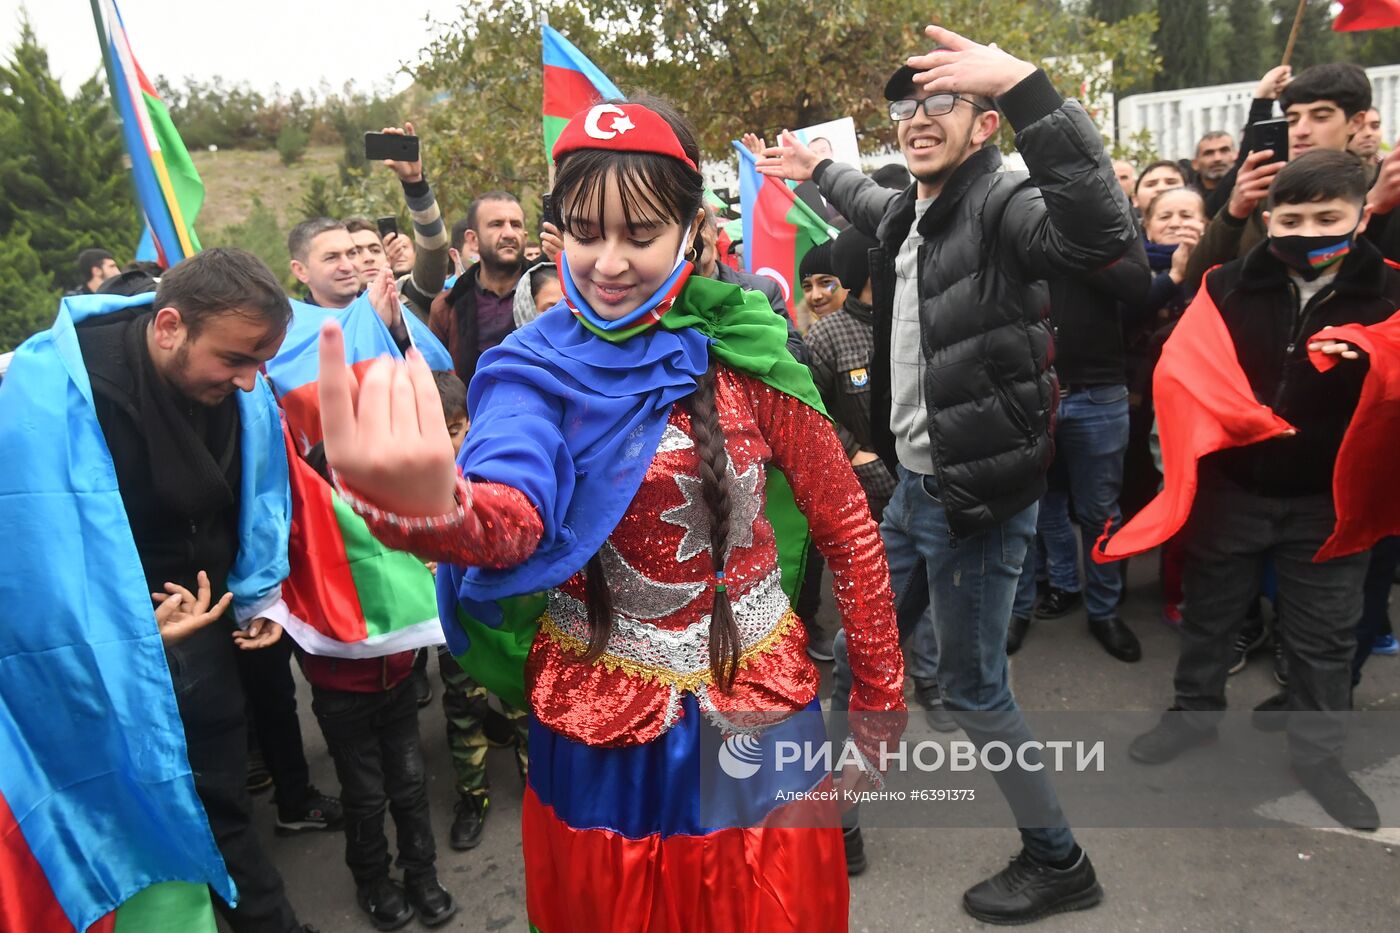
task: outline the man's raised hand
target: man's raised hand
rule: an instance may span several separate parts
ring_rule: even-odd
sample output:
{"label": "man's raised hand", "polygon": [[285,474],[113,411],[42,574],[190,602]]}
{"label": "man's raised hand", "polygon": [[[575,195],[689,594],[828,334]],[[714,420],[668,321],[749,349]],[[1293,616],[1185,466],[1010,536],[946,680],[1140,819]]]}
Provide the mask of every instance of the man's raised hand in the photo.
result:
{"label": "man's raised hand", "polygon": [[[394,160],[384,160],[383,164],[390,168],[399,177],[402,182],[413,183],[423,180],[424,175],[420,149],[420,157],[418,161],[409,162]],[[415,135],[413,124],[406,122],[402,128],[396,127],[386,127],[380,132],[391,135]]]}
{"label": "man's raised hand", "polygon": [[997,97],[1007,92],[1022,80],[1035,72],[1036,67],[1009,54],[993,45],[982,45],[938,25],[928,25],[924,33],[939,46],[926,54],[910,57],[905,63],[918,71],[912,81],[934,93],[954,93]]}
{"label": "man's raised hand", "polygon": [[436,516],[453,511],[456,474],[453,450],[433,376],[420,352],[410,347],[405,362],[383,357],[371,364],[354,392],[354,377],[345,361],[344,336],[335,320],[323,323],[320,338],[320,373],[318,386],[326,461],[352,491],[383,510],[403,516]]}
{"label": "man's raised hand", "polygon": [[762,149],[761,157],[756,160],[756,168],[760,173],[771,176],[801,182],[810,180],[816,167],[822,160],[794,134],[785,129],[779,136],[778,145]]}

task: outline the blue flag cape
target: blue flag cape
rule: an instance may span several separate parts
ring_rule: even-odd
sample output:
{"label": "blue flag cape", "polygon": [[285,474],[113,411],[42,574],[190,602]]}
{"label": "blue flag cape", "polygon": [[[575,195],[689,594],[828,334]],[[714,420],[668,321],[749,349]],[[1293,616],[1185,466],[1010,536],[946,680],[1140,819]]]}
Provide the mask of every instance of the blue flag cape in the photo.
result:
{"label": "blue flag cape", "polygon": [[[124,509],[111,456],[98,421],[74,325],[92,317],[152,303],[148,294],[129,298],[99,295],[63,299],[53,327],[32,337],[19,348],[0,389],[0,631],[0,788],[72,925],[81,931],[152,883],[176,880],[207,884],[231,904],[237,897],[196,794],[175,695],[145,578]],[[260,378],[253,393],[237,393],[242,428],[240,546],[229,580],[238,617],[246,620],[277,601],[287,570],[290,491],[279,417],[271,392]]]}

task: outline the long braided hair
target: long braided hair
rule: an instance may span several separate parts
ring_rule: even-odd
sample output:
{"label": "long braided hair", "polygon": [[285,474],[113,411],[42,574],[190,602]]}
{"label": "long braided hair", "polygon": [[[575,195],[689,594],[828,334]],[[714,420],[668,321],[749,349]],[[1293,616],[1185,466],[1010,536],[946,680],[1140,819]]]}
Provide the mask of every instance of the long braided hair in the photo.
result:
{"label": "long braided hair", "polygon": [[[596,150],[582,150],[563,155],[557,164],[552,202],[563,208],[560,219],[565,232],[577,219],[600,214],[606,184],[617,184],[628,224],[636,217],[663,212],[687,227],[703,205],[704,178],[676,159],[647,153],[607,153]],[[736,679],[740,656],[740,639],[724,577],[732,512],[729,462],[715,398],[716,372],[714,361],[698,380],[695,391],[685,402],[696,441],[703,498],[709,512],[710,554],[714,570],[713,604],[709,634],[710,668],[716,684],[727,691]],[[585,571],[585,597],[590,634],[583,660],[592,661],[603,655],[613,628],[613,601],[600,553],[588,560]],[[645,96],[631,101],[650,108],[670,124],[687,155],[698,165],[701,156],[691,127],[667,101]],[[697,231],[694,245],[699,248],[701,234]]]}

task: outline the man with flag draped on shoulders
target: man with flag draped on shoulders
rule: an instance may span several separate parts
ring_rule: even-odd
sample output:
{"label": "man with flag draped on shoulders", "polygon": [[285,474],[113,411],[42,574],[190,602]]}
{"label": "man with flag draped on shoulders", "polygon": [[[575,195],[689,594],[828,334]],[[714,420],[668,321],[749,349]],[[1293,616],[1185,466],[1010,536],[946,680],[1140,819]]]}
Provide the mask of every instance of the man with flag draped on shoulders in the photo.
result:
{"label": "man with flag draped on shoulders", "polygon": [[7,453],[0,475],[0,525],[6,529],[0,595],[0,816],[0,930],[214,930],[206,884],[235,933],[292,933],[302,929],[252,826],[246,782],[246,723],[236,654],[266,647],[281,637],[289,510],[287,471],[276,404],[258,370],[281,345],[292,308],[264,263],[242,250],[214,249],[197,254],[168,271],[156,292],[129,297],[99,295],[64,299],[54,326],[21,346],[0,392],[0,445]]}
{"label": "man with flag draped on shoulders", "polygon": [[1256,594],[1265,558],[1271,556],[1278,576],[1280,625],[1290,671],[1286,690],[1256,707],[1256,728],[1287,731],[1292,768],[1304,788],[1342,825],[1366,831],[1380,826],[1376,805],[1340,764],[1351,702],[1352,664],[1370,548],[1380,539],[1400,533],[1400,502],[1393,492],[1393,464],[1400,440],[1400,272],[1363,235],[1373,210],[1366,203],[1369,178],[1362,163],[1347,152],[1316,150],[1290,161],[1274,178],[1263,217],[1268,237],[1245,256],[1211,271],[1167,343],[1153,378],[1163,457],[1165,490],[1117,533],[1099,540],[1095,560],[1114,560],[1147,550],[1183,530],[1186,551],[1184,620],[1173,704],[1153,729],[1132,741],[1128,754],[1142,764],[1162,764],[1215,737],[1224,705],[1231,645]]}

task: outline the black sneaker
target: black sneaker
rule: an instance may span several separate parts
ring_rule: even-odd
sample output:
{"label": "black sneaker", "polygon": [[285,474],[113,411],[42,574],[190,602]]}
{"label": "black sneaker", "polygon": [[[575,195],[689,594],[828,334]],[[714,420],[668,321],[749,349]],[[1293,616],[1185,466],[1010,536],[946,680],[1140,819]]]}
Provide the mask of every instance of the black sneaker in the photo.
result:
{"label": "black sneaker", "polygon": [[401,886],[386,876],[374,882],[357,887],[357,903],[361,910],[366,913],[377,930],[386,931],[398,929],[410,922],[414,916],[414,909],[409,903]]}
{"label": "black sneaker", "polygon": [[868,862],[864,851],[862,834],[858,826],[843,829],[843,836],[847,866],[848,876],[855,876],[863,873],[868,868]]}
{"label": "black sneaker", "polygon": [[1289,678],[1289,663],[1282,639],[1276,631],[1273,643],[1273,677],[1280,686],[1287,687]]}
{"label": "black sneaker", "polygon": [[1213,726],[1203,729],[1192,726],[1187,723],[1179,707],[1172,707],[1167,710],[1154,728],[1134,739],[1129,745],[1128,753],[1133,760],[1146,764],[1161,764],[1172,760],[1188,749],[1212,742],[1217,736],[1217,728]]}
{"label": "black sneaker", "polygon": [[1274,732],[1283,731],[1287,726],[1289,707],[1289,696],[1287,691],[1281,691],[1263,701],[1255,707],[1251,717],[1252,726],[1257,730],[1265,732]]}
{"label": "black sneaker", "polygon": [[1247,666],[1250,656],[1259,650],[1265,643],[1269,634],[1261,621],[1252,619],[1247,621],[1244,628],[1239,632],[1231,649],[1229,674],[1233,675],[1243,670]]}
{"label": "black sneaker", "polygon": [[466,794],[459,796],[454,809],[454,817],[450,831],[450,843],[452,848],[459,851],[471,850],[481,843],[486,818],[489,807],[489,798],[483,794]]}
{"label": "black sneaker", "polygon": [[1002,925],[1024,924],[1057,913],[1090,908],[1102,902],[1103,892],[1086,853],[1081,852],[1074,866],[1061,870],[1035,859],[1023,850],[1002,871],[967,890],[963,898],[964,909],[973,917],[987,923]]}
{"label": "black sneaker", "polygon": [[293,835],[305,832],[337,830],[341,827],[343,820],[343,807],[338,799],[322,794],[312,786],[308,786],[308,795],[304,804],[299,810],[291,813],[284,813],[280,808],[274,830],[277,835]]}
{"label": "black sneaker", "polygon": [[1027,617],[1013,615],[1008,626],[1006,648],[1008,656],[1013,655],[1019,650],[1027,633],[1031,620]]}
{"label": "black sneaker", "polygon": [[446,923],[457,911],[457,907],[451,895],[441,886],[435,875],[430,875],[425,878],[406,882],[405,886],[408,900],[417,913],[420,922],[426,927],[435,927]]}
{"label": "black sneaker", "polygon": [[1082,593],[1075,591],[1067,591],[1051,586],[1035,608],[1035,617],[1042,619],[1052,619],[1061,617],[1075,610],[1082,602]]}
{"label": "black sneaker", "polygon": [[915,685],[916,698],[925,711],[925,718],[931,728],[939,732],[952,732],[958,728],[952,716],[946,708],[937,682],[921,682],[916,680]]}
{"label": "black sneaker", "polygon": [[250,795],[256,795],[271,789],[274,783],[273,778],[260,752],[252,751],[249,755],[246,782],[246,789]]}
{"label": "black sneaker", "polygon": [[1293,770],[1301,784],[1332,818],[1345,827],[1365,831],[1376,831],[1380,825],[1378,811],[1372,799],[1355,782],[1336,758],[1329,758],[1312,765],[1305,766],[1294,764]]}

